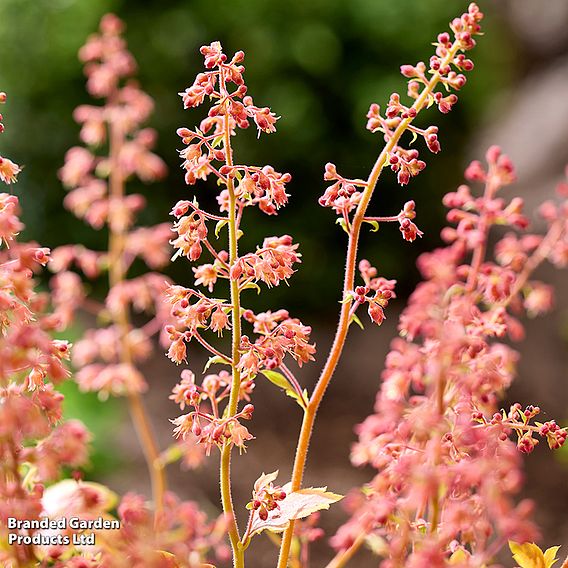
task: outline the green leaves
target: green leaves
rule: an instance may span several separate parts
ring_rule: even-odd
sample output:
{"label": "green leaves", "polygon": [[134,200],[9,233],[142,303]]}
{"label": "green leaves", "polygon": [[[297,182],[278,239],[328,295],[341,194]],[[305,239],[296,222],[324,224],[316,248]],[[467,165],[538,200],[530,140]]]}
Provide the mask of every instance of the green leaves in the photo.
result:
{"label": "green leaves", "polygon": [[306,390],[300,393],[295,389],[284,375],[278,372],[269,370],[262,370],[261,372],[267,379],[278,387],[284,390],[286,394],[292,398],[306,411],[308,400],[308,394]]}
{"label": "green leaves", "polygon": [[378,221],[369,219],[370,220],[364,220],[364,222],[370,225],[371,225],[371,232],[378,232],[379,228],[379,223]]}
{"label": "green leaves", "polygon": [[343,217],[338,217],[336,220],[336,224],[339,224],[344,231],[349,235],[349,231],[345,220]]}
{"label": "green leaves", "polygon": [[206,363],[203,370],[204,374],[212,364],[220,364],[229,365],[231,364],[230,360],[224,357],[218,356],[220,355],[217,355],[210,357]]}
{"label": "green leaves", "polygon": [[250,281],[243,286],[241,287],[241,291],[248,289],[252,289],[256,290],[257,294],[259,294],[261,293],[261,289],[259,285],[256,283],[252,281]]}
{"label": "green leaves", "polygon": [[219,221],[216,224],[214,233],[215,233],[216,238],[219,238],[219,233],[222,228],[228,223],[228,219],[223,219]]}
{"label": "green leaves", "polygon": [[363,331],[364,329],[364,328],[363,324],[358,316],[354,313],[351,316],[350,324],[351,323],[356,323]]}

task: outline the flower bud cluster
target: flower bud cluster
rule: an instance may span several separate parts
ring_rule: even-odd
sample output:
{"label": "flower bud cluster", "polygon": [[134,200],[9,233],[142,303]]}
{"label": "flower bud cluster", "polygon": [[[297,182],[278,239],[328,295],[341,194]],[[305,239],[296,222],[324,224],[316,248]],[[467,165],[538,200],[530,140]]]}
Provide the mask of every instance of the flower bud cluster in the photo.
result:
{"label": "flower bud cluster", "polygon": [[289,355],[297,362],[299,366],[312,360],[315,352],[315,345],[308,343],[312,327],[303,325],[297,318],[290,318],[286,310],[279,310],[275,313],[269,312],[260,313],[255,315],[251,310],[246,310],[243,315],[246,320],[254,325],[254,331],[260,336],[252,343],[247,335],[242,335],[240,347],[241,356],[239,367],[246,377],[255,376],[262,369],[272,370],[282,366],[285,355]]}
{"label": "flower bud cluster", "polygon": [[505,409],[495,413],[489,421],[482,412],[476,411],[472,412],[472,419],[490,428],[496,428],[500,430],[499,439],[506,442],[513,431],[517,434],[517,449],[526,455],[532,452],[540,440],[534,436],[539,436],[546,440],[551,449],[558,449],[563,446],[568,435],[567,429],[559,427],[554,420],[543,423],[537,421],[531,425],[531,420],[539,414],[541,410],[538,406],[530,405],[523,409],[521,403],[514,403],[506,413]]}
{"label": "flower bud cluster", "polygon": [[371,265],[368,260],[362,259],[359,264],[359,269],[360,275],[364,282],[364,286],[357,286],[350,296],[354,299],[356,307],[364,304],[368,304],[368,314],[371,320],[378,325],[382,324],[385,318],[384,310],[387,306],[390,300],[396,298],[394,291],[396,281],[377,276],[378,272],[376,268]]}
{"label": "flower bud cluster", "polygon": [[[438,140],[438,127],[432,126],[422,130],[411,124],[413,120],[424,107],[435,104],[442,113],[448,113],[459,98],[453,93],[446,95],[441,91],[434,90],[437,85],[443,86],[446,91],[458,91],[466,84],[466,78],[463,73],[473,69],[473,62],[464,55],[475,46],[474,36],[480,35],[480,22],[484,16],[473,2],[467,12],[450,24],[453,34],[453,38],[446,32],[439,34],[435,43],[436,51],[428,63],[420,62],[415,65],[401,65],[401,74],[409,79],[407,95],[416,102],[411,106],[402,105],[399,93],[392,93],[383,117],[379,105],[372,104],[367,115],[367,128],[372,132],[382,132],[386,143],[392,140],[396,129],[404,122],[415,137],[421,135],[432,153],[440,152],[440,144]],[[396,174],[400,185],[405,185],[425,167],[426,163],[419,159],[419,151],[404,149],[395,142],[388,155],[387,163]]]}
{"label": "flower bud cluster", "polygon": [[[239,420],[251,420],[255,407],[250,403],[245,405],[242,411],[230,417],[220,416],[218,411],[220,403],[229,396],[233,380],[231,375],[224,371],[216,375],[208,375],[204,378],[201,387],[195,384],[195,375],[187,369],[181,372],[181,380],[174,388],[170,399],[177,403],[183,411],[186,405],[194,410],[171,421],[176,426],[174,433],[176,437],[186,438],[190,434],[194,436],[196,443],[202,444],[208,456],[213,446],[221,448],[224,444],[229,443],[245,450],[245,442],[253,438],[246,427],[241,424]],[[250,380],[247,387],[244,381],[240,386],[240,398],[250,400],[250,394],[255,384]]]}
{"label": "flower bud cluster", "polygon": [[268,517],[269,512],[279,509],[278,501],[283,501],[286,497],[286,493],[279,484],[275,486],[271,480],[271,474],[267,475],[264,474],[255,482],[252,494],[252,500],[247,504],[246,508],[257,513],[260,519],[265,521]]}

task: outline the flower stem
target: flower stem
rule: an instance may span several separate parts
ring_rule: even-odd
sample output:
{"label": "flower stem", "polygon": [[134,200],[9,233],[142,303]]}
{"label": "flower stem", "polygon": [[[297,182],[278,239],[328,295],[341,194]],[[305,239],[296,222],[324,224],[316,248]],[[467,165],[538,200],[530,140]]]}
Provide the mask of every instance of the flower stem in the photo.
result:
{"label": "flower stem", "polygon": [[509,295],[500,305],[507,307],[511,302],[522,290],[533,273],[538,267],[547,257],[553,249],[554,245],[562,236],[565,230],[563,221],[560,219],[555,221],[540,244],[527,261],[524,268],[517,278],[512,290]]}
{"label": "flower stem", "polygon": [[[244,551],[242,546],[232,500],[231,487],[231,458],[232,444],[229,440],[221,449],[220,472],[220,485],[223,510],[228,519],[229,525],[228,529],[233,555],[233,563],[235,568],[244,568]],[[240,359],[241,324],[240,293],[238,281],[230,278],[230,285],[232,321],[232,359],[231,363],[232,379],[229,401],[227,409],[228,417],[234,416],[237,412],[241,378],[238,366]],[[237,206],[233,177],[228,176],[226,184],[229,195],[229,219],[228,223],[229,243],[229,267],[233,265],[238,259]],[[226,105],[224,119],[224,145],[226,165],[233,166],[233,160],[230,136],[230,126],[228,105]],[[223,95],[227,98],[227,94],[223,69],[221,69],[220,78],[220,86]]]}
{"label": "flower stem", "polygon": [[362,531],[348,549],[339,552],[327,565],[326,568],[343,568],[353,557],[359,550],[364,543],[368,534]]}
{"label": "flower stem", "polygon": [[[140,394],[133,392],[128,395],[129,412],[141,445],[147,465],[150,477],[156,518],[162,513],[164,506],[164,497],[166,490],[166,482],[164,469],[159,460],[160,454],[152,428]],[[125,229],[117,229],[112,218],[112,213],[116,208],[110,207],[111,215],[109,222],[109,283],[111,288],[124,281],[126,272],[123,260],[125,241]],[[121,200],[124,196],[124,178],[121,173],[118,158],[121,147],[124,141],[124,136],[116,124],[110,123],[110,153],[111,168],[109,180],[110,196],[111,200]],[[130,365],[134,364],[128,341],[128,335],[130,328],[128,313],[125,307],[122,307],[115,316],[115,323],[119,330],[121,347],[120,352],[120,362]]]}
{"label": "flower stem", "polygon": [[[291,491],[298,491],[301,487],[308,451],[316,415],[328,385],[338,364],[346,339],[350,322],[350,312],[352,299],[342,304],[338,326],[332,347],[329,356],[310,399],[307,409],[304,415],[296,452],[293,470]],[[354,216],[349,237],[344,283],[342,298],[347,297],[348,292],[353,289],[357,257],[357,251],[361,228],[364,221],[367,209],[381,173],[388,160],[388,156],[413,120],[411,116],[401,121],[375,162],[368,179],[360,202]],[[440,72],[435,72],[413,105],[418,114],[427,104],[429,97],[440,81]],[[293,520],[283,535],[278,564],[278,568],[287,568],[294,527]],[[459,46],[456,41],[449,50],[442,63],[441,68],[449,64],[459,50]]]}

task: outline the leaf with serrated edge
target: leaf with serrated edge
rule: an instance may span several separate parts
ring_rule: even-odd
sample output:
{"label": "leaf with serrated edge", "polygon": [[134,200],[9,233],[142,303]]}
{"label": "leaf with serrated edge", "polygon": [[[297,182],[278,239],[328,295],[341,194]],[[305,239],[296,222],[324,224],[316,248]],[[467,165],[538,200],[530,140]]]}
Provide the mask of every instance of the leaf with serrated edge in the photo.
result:
{"label": "leaf with serrated edge", "polygon": [[287,483],[282,489],[286,492],[287,496],[283,500],[279,502],[279,508],[269,512],[266,520],[261,520],[259,516],[255,515],[251,528],[251,536],[260,533],[265,530],[278,533],[284,531],[292,520],[302,519],[319,510],[328,509],[330,505],[340,500],[343,496],[327,491],[326,487],[303,489],[295,492],[291,492],[291,483]]}

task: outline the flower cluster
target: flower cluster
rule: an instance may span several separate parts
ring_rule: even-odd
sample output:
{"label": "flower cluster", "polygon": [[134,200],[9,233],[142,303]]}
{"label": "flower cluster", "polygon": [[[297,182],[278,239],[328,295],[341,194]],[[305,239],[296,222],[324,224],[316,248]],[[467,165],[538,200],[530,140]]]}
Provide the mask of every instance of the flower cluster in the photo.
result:
{"label": "flower cluster", "polygon": [[[16,181],[17,176],[21,169],[20,167],[9,159],[5,158],[0,155],[0,181],[6,184],[10,184]],[[0,104],[4,104],[7,100],[7,96],[5,92],[0,92]],[[0,114],[0,134],[4,132],[4,127],[2,114]]]}
{"label": "flower cluster", "polygon": [[[176,426],[174,433],[177,437],[185,437],[190,433],[195,436],[195,442],[203,445],[208,456],[213,446],[222,447],[225,442],[229,442],[243,450],[245,449],[245,442],[253,438],[245,427],[238,420],[250,420],[254,411],[254,406],[250,404],[245,405],[242,411],[228,418],[219,415],[219,407],[222,402],[229,397],[233,380],[232,376],[227,371],[222,371],[218,374],[211,374],[204,377],[201,386],[195,385],[195,375],[187,369],[181,372],[181,380],[174,388],[170,398],[180,406],[182,410],[187,406],[193,408],[193,412],[180,416],[171,422]],[[239,388],[239,399],[248,401],[255,384],[251,381],[242,381]],[[204,401],[208,408],[203,407]]]}
{"label": "flower cluster", "polygon": [[264,474],[256,480],[252,494],[252,499],[247,505],[247,509],[257,512],[261,520],[265,521],[268,518],[269,512],[279,508],[278,502],[286,499],[286,492],[282,490],[282,486],[274,486],[273,482],[276,478],[279,472],[275,472],[271,474]]}
{"label": "flower cluster", "polygon": [[359,271],[364,284],[356,287],[354,291],[349,293],[348,297],[354,301],[353,305],[351,309],[354,317],[357,309],[360,305],[368,304],[368,314],[371,320],[378,325],[382,324],[385,318],[384,309],[387,307],[389,300],[396,298],[394,291],[396,281],[377,276],[378,272],[376,268],[372,266],[368,260],[362,259],[359,264]]}
{"label": "flower cluster", "polygon": [[530,454],[539,442],[535,435],[539,436],[546,440],[551,449],[558,449],[563,446],[568,435],[566,428],[560,428],[554,420],[543,423],[536,421],[534,425],[529,422],[540,413],[540,407],[531,405],[523,409],[521,403],[514,403],[507,412],[503,410],[495,413],[489,421],[482,412],[476,411],[472,414],[473,419],[488,427],[501,430],[499,437],[502,441],[508,439],[513,430],[517,435],[517,448],[524,453]]}
{"label": "flower cluster", "polygon": [[[87,90],[93,97],[102,99],[101,105],[81,105],[75,110],[74,118],[81,125],[80,138],[85,145],[71,148],[59,173],[64,186],[69,190],[64,201],[65,206],[94,229],[108,229],[108,249],[103,251],[92,251],[79,244],[65,245],[55,250],[51,268],[57,273],[51,280],[53,302],[62,326],[70,325],[78,308],[85,309],[97,317],[101,327],[87,331],[77,345],[72,359],[77,371],[75,379],[81,390],[97,392],[100,398],[123,396],[127,398],[130,412],[148,465],[153,493],[153,505],[157,516],[163,510],[165,497],[165,475],[159,460],[160,454],[140,396],[148,387],[140,367],[153,353],[152,337],[158,334],[164,339],[163,324],[169,321],[169,311],[161,298],[170,282],[155,271],[129,279],[130,268],[139,258],[152,270],[157,270],[169,263],[171,226],[166,223],[151,227],[135,227],[137,215],[144,209],[146,201],[142,194],[125,192],[127,182],[136,178],[146,183],[165,177],[165,163],[151,151],[156,141],[156,131],[142,126],[153,110],[153,100],[139,88],[133,77],[137,67],[122,35],[124,24],[115,16],[109,13],[101,20],[99,33],[91,36],[79,53],[87,79]],[[90,280],[104,275],[108,277],[109,290],[104,303],[89,297],[75,268]],[[131,318],[134,312],[145,312],[146,322],[142,327],[134,327]]]}
{"label": "flower cluster", "polygon": [[[315,347],[309,341],[310,329],[283,309],[256,314],[242,306],[241,294],[248,289],[261,290],[259,283],[272,287],[289,280],[302,256],[289,235],[268,237],[252,252],[240,253],[237,244],[243,233],[241,224],[246,206],[257,206],[264,214],[275,215],[288,201],[287,185],[291,180],[290,174],[277,172],[272,166],[254,166],[238,164],[233,155],[232,138],[253,121],[259,134],[274,132],[277,117],[269,108],[255,106],[244,82],[243,52],[238,52],[230,59],[223,52],[219,41],[200,48],[205,60],[205,71],[199,74],[192,85],[180,94],[185,109],[200,106],[207,98],[211,103],[207,116],[196,129],[180,128],[177,132],[185,146],[180,153],[188,186],[214,176],[220,189],[217,196],[218,212],[206,212],[195,199],[178,201],[171,212],[175,219],[171,243],[175,250],[174,259],[183,257],[196,262],[206,253],[212,260],[193,268],[196,286],[206,287],[207,293],[191,288],[171,285],[167,292],[172,321],[165,329],[170,342],[168,357],[178,364],[187,359],[187,341],[196,340],[211,354],[207,368],[212,364],[226,365],[230,370],[206,375],[199,385],[190,370],[183,371],[171,397],[182,409],[189,405],[191,411],[173,420],[176,435],[186,442],[200,444],[208,456],[213,445],[221,451],[220,481],[223,507],[229,521],[228,531],[235,561],[243,554],[251,535],[250,525],[241,540],[235,519],[231,497],[230,456],[233,446],[243,450],[247,441],[254,438],[241,421],[251,419],[254,408],[250,402],[259,372],[291,395],[304,408],[307,397],[284,360],[288,355],[300,365],[314,358]],[[225,354],[207,340],[207,332],[221,334],[227,330],[231,335],[231,354]],[[264,492],[252,508],[263,516],[275,509],[277,498]],[[210,296],[222,281],[229,283],[230,300]],[[228,239],[226,248],[217,244],[224,228]],[[254,338],[242,332],[245,324],[251,324]]]}
{"label": "flower cluster", "polygon": [[309,338],[311,331],[311,327],[303,325],[297,318],[290,318],[287,310],[279,310],[273,313],[269,312],[260,313],[255,315],[251,310],[246,310],[243,315],[246,320],[254,325],[254,332],[259,336],[252,344],[248,336],[243,335],[241,339],[240,351],[242,355],[240,360],[239,367],[245,376],[255,376],[262,369],[275,369],[281,367],[285,356],[290,355],[297,362],[299,366],[312,360],[315,352],[315,346],[309,343]]}
{"label": "flower cluster", "polygon": [[295,271],[292,266],[300,261],[300,255],[297,251],[298,245],[292,243],[292,237],[285,235],[281,237],[273,237],[265,238],[261,247],[254,253],[249,253],[239,258],[237,262],[231,267],[230,276],[232,280],[241,281],[264,282],[269,287],[277,285],[282,281],[287,281]]}
{"label": "flower cluster", "polygon": [[[63,421],[63,396],[54,386],[70,377],[66,365],[70,355],[70,344],[66,341],[52,338],[52,333],[60,327],[60,319],[49,311],[49,299],[46,294],[37,291],[34,276],[50,259],[50,250],[33,243],[22,242],[17,237],[24,227],[20,219],[20,205],[17,196],[0,192],[0,230],[1,234],[0,267],[0,464],[0,540],[3,544],[0,551],[0,563],[4,566],[20,566],[37,560],[35,548],[25,544],[4,545],[7,541],[7,517],[38,519],[44,511],[44,484],[58,479],[64,468],[81,468],[87,461],[87,451],[90,435],[82,423],[75,420]],[[19,168],[7,159],[0,158],[0,172],[5,183],[13,183]],[[5,101],[5,95],[1,93],[0,101]]]}
{"label": "flower cluster", "polygon": [[[172,210],[175,237],[171,242],[175,250],[174,259],[183,256],[192,261],[198,260],[205,251],[212,256],[212,261],[193,268],[196,286],[205,286],[210,294],[221,279],[230,282],[231,301],[212,298],[197,290],[171,285],[166,294],[174,321],[165,328],[170,341],[168,356],[178,364],[187,359],[187,341],[195,339],[213,355],[210,362],[229,365],[232,371],[206,376],[199,387],[192,372],[185,370],[171,398],[183,408],[189,404],[195,410],[174,420],[176,436],[192,436],[209,451],[214,444],[222,449],[226,444],[244,449],[244,443],[253,437],[238,419],[251,419],[253,406],[249,403],[239,413],[234,405],[229,416],[219,410],[221,404],[231,399],[250,401],[256,375],[261,371],[285,367],[284,358],[289,355],[301,365],[313,358],[314,346],[309,343],[310,328],[283,310],[258,314],[240,307],[240,293],[263,282],[270,288],[291,277],[301,256],[289,235],[266,238],[254,252],[236,255],[236,245],[244,208],[255,204],[266,214],[273,214],[288,201],[286,186],[292,176],[276,172],[272,166],[255,167],[234,164],[231,140],[238,128],[247,128],[252,118],[260,132],[273,133],[276,117],[269,109],[255,107],[244,83],[242,62],[245,55],[240,51],[229,61],[218,42],[202,48],[206,70],[198,75],[193,85],[180,94],[185,108],[200,106],[208,96],[213,102],[207,116],[197,129],[179,128],[178,133],[186,147],[180,152],[189,186],[213,174],[221,187],[218,197],[219,213],[214,214],[203,210],[195,199],[179,201]],[[225,355],[209,343],[202,333],[208,330],[220,334],[229,329],[233,336],[233,354]],[[229,250],[215,248],[209,224],[215,222],[214,239],[220,238],[220,230],[226,227],[229,233]],[[241,333],[241,319],[253,325],[254,340]]]}
{"label": "flower cluster", "polygon": [[[60,173],[61,180],[69,190],[64,202],[68,209],[96,229],[109,228],[109,251],[89,251],[83,245],[66,245],[55,250],[53,268],[57,273],[52,282],[54,303],[66,324],[71,321],[74,309],[82,305],[85,297],[80,278],[71,268],[76,266],[87,278],[95,278],[108,271],[111,287],[104,305],[88,299],[93,312],[106,313],[110,326],[87,332],[85,339],[78,344],[74,362],[80,370],[76,378],[82,389],[98,391],[102,396],[135,394],[146,389],[146,381],[135,365],[145,361],[152,353],[150,337],[159,331],[167,313],[163,308],[161,297],[167,284],[164,277],[151,273],[129,280],[125,276],[136,258],[140,258],[152,269],[159,269],[169,262],[169,247],[170,225],[164,224],[153,227],[134,227],[136,216],[146,205],[142,194],[124,194],[124,184],[129,179],[136,176],[143,181],[152,181],[165,176],[165,166],[161,159],[150,151],[155,139],[155,131],[140,126],[151,114],[153,102],[131,79],[137,66],[121,35],[124,25],[115,15],[108,14],[101,20],[100,33],[92,36],[79,53],[88,79],[87,89],[92,96],[105,99],[103,106],[82,105],[76,109],[74,117],[82,126],[80,137],[87,147],[75,147],[69,150]],[[130,309],[157,313],[157,320],[139,329],[134,329],[128,321]],[[94,151],[104,143],[108,143],[109,155],[97,155]]]}
{"label": "flower cluster", "polygon": [[[400,69],[403,76],[409,78],[408,95],[414,101],[412,106],[404,106],[398,93],[392,93],[383,117],[379,104],[373,103],[367,114],[367,129],[373,132],[382,132],[386,146],[379,157],[376,166],[368,180],[346,178],[339,174],[335,165],[331,163],[326,164],[324,180],[333,182],[319,199],[320,205],[333,208],[339,217],[338,221],[349,235],[353,230],[350,215],[355,209],[367,208],[368,200],[363,197],[372,190],[383,167],[388,166],[396,173],[399,185],[407,185],[412,177],[418,175],[426,166],[425,162],[419,159],[419,152],[415,149],[406,149],[399,145],[402,134],[406,131],[412,133],[414,139],[421,135],[431,153],[438,153],[441,148],[438,138],[438,127],[432,126],[422,129],[412,124],[420,111],[434,103],[442,113],[447,113],[457,101],[457,96],[453,93],[446,96],[437,88],[443,87],[447,91],[461,89],[467,81],[463,72],[473,70],[473,62],[465,57],[465,53],[475,46],[474,36],[480,34],[480,22],[484,16],[473,2],[466,13],[449,24],[453,33],[453,39],[448,32],[440,33],[435,43],[436,51],[428,65],[421,61],[416,66],[404,65]],[[403,239],[412,241],[423,234],[412,221],[415,217],[414,202],[409,202],[398,216],[386,217],[365,217],[364,221],[373,225],[377,231],[379,222],[399,222]]]}
{"label": "flower cluster", "polygon": [[[209,110],[208,115],[195,130],[181,128],[176,131],[186,146],[180,153],[183,160],[186,183],[193,185],[198,180],[204,180],[213,173],[225,186],[230,179],[233,190],[223,189],[218,196],[221,213],[229,210],[230,192],[236,200],[239,210],[251,205],[256,205],[266,214],[272,215],[289,200],[285,185],[292,179],[289,173],[277,173],[272,166],[259,167],[233,164],[232,157],[227,161],[228,151],[225,145],[227,137],[234,135],[236,128],[249,128],[251,118],[256,125],[260,136],[261,132],[270,133],[275,131],[276,116],[269,108],[255,106],[244,82],[243,52],[237,52],[229,62],[218,41],[203,47],[201,51],[205,58],[207,71],[198,74],[193,85],[180,94],[185,108],[197,107],[203,103],[206,96],[216,101]],[[226,88],[230,83],[236,88],[231,92]]]}
{"label": "flower cluster", "polygon": [[[67,527],[37,531],[34,536],[41,544],[35,547],[39,560],[56,568],[96,568],[103,566],[122,568],[144,566],[150,568],[175,568],[201,565],[206,555],[212,553],[216,559],[222,562],[228,558],[227,545],[222,541],[227,526],[222,516],[211,523],[193,502],[179,500],[171,493],[167,493],[165,513],[156,524],[153,515],[143,496],[128,492],[120,499],[106,487],[95,483],[66,479],[49,487],[44,493],[41,501],[44,515],[52,519],[67,518]],[[106,523],[116,524],[111,530],[94,528],[95,545],[72,547],[66,544],[65,538],[72,542],[73,534],[81,531],[73,527],[68,520],[74,517],[85,521],[104,517]]]}
{"label": "flower cluster", "polygon": [[[514,167],[496,146],[487,151],[487,168],[475,161],[466,171],[467,180],[485,183],[484,195],[477,197],[467,185],[445,196],[449,221],[456,226],[442,230],[448,246],[422,256],[417,262],[425,281],[417,287],[400,319],[400,338],[394,340],[375,405],[375,412],[358,427],[359,442],[353,447],[352,460],[355,465],[371,464],[379,472],[367,486],[351,495],[347,505],[353,517],[334,537],[333,545],[343,551],[365,540],[381,539],[382,566],[441,567],[449,565],[478,566],[488,563],[508,539],[522,543],[533,539],[537,531],[529,518],[532,506],[524,501],[515,506],[513,497],[521,485],[520,452],[530,453],[541,435],[553,449],[562,446],[568,434],[553,421],[530,424],[541,409],[514,404],[508,412],[498,410],[499,400],[514,378],[518,356],[504,340],[522,338],[522,325],[513,314],[542,312],[550,307],[550,294],[538,294],[539,300],[526,301],[545,285],[531,280],[533,271],[546,259],[560,266],[568,235],[568,209],[565,201],[559,205],[547,204],[540,210],[549,225],[545,236],[508,233],[495,245],[495,261],[488,254],[489,233],[495,225],[523,231],[527,225],[519,198],[508,201],[496,195],[500,188],[514,181]],[[512,431],[517,434],[516,444],[508,439]],[[559,194],[565,196],[565,184],[560,185]]]}

